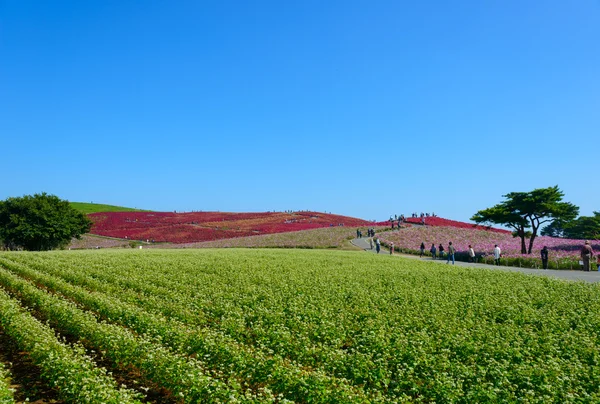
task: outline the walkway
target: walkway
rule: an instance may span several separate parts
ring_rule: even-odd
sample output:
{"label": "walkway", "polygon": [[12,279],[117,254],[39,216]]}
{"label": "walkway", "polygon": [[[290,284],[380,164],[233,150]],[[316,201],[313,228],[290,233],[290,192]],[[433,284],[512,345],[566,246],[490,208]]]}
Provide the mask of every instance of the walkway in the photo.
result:
{"label": "walkway", "polygon": [[[456,261],[456,265],[467,267],[473,267],[500,270],[511,272],[517,272],[557,278],[574,281],[584,281],[593,283],[600,282],[600,272],[596,271],[587,272],[575,270],[549,270],[522,268],[503,266],[497,266],[485,264]],[[356,238],[352,240],[352,244],[368,252],[376,253],[376,248],[370,249],[369,238],[365,237],[363,238]],[[446,259],[440,260],[434,260],[430,257],[425,257],[421,258],[415,255],[403,254],[394,252],[394,256],[405,258],[431,262],[446,265]],[[389,248],[382,247],[380,255],[389,255]]]}

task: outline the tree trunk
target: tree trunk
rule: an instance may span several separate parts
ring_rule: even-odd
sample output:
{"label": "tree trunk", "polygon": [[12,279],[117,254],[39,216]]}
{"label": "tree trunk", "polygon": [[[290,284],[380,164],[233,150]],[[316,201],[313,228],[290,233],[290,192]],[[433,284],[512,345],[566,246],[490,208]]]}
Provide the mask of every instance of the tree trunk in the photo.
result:
{"label": "tree trunk", "polygon": [[527,250],[525,240],[525,233],[524,226],[523,228],[522,226],[518,228],[517,233],[521,240],[521,254],[526,254],[527,252]]}
{"label": "tree trunk", "polygon": [[533,249],[534,241],[537,235],[537,229],[534,229],[530,238],[529,246],[528,250],[528,254],[531,254]]}
{"label": "tree trunk", "polygon": [[533,249],[534,241],[537,236],[537,232],[539,228],[539,219],[531,218],[533,219],[530,219],[532,229],[532,233],[530,239],[528,251],[528,254],[531,254]]}
{"label": "tree trunk", "polygon": [[529,243],[528,254],[531,254],[532,252],[533,247],[535,238],[536,238],[536,234],[534,232],[530,238]]}

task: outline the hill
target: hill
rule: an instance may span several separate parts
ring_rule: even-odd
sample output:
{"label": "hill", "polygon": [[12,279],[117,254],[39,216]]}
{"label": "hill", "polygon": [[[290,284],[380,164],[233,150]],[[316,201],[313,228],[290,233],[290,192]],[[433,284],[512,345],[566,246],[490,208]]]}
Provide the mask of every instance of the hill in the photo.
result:
{"label": "hill", "polygon": [[99,212],[88,215],[95,222],[90,233],[98,235],[134,240],[152,240],[158,242],[189,243],[266,234],[270,234],[339,226],[361,227],[374,226],[378,224],[365,220],[339,215],[315,212],[301,211],[303,212],[265,212],[243,213],[205,212],[189,212],[185,213],[165,212]]}
{"label": "hill", "polygon": [[76,202],[70,202],[70,205],[75,209],[83,213],[88,214],[96,213],[101,212],[142,212],[147,210],[137,209],[111,205],[90,203]]}
{"label": "hill", "polygon": [[479,230],[483,230],[506,234],[511,234],[511,231],[497,228],[458,221],[443,218],[436,216],[430,216],[421,218],[413,217],[404,219],[406,223],[415,224],[423,224],[427,226],[438,227],[449,227],[467,229]]}

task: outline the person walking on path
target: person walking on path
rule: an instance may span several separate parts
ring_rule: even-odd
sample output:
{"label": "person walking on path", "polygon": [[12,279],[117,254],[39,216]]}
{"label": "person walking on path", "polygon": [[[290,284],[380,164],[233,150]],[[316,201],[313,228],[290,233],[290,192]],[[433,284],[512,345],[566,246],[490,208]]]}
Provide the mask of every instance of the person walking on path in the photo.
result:
{"label": "person walking on path", "polygon": [[380,241],[379,238],[376,238],[375,245],[376,243],[376,250],[377,254],[379,254],[381,247]]}
{"label": "person walking on path", "polygon": [[444,248],[442,244],[440,242],[439,248],[438,246],[438,251],[440,259],[443,259],[444,253]]}
{"label": "person walking on path", "polygon": [[496,244],[494,249],[493,252],[495,265],[500,265],[501,250],[499,246]]}
{"label": "person walking on path", "polygon": [[420,256],[421,258],[424,254],[425,246],[423,242],[422,242],[420,246]]}
{"label": "person walking on path", "polygon": [[583,263],[583,270],[586,271],[590,271],[590,265],[591,257],[594,256],[594,253],[589,241],[585,241],[585,243],[581,250],[581,256]]}
{"label": "person walking on path", "polygon": [[450,260],[452,260],[452,264],[455,265],[455,248],[452,244],[452,242],[449,242],[447,264],[449,264]]}
{"label": "person walking on path", "polygon": [[432,259],[435,260],[436,258],[436,248],[435,244],[432,244],[431,249],[430,247],[430,251],[432,255]]}
{"label": "person walking on path", "polygon": [[373,247],[373,240],[371,236],[369,239],[370,248],[372,251]]}
{"label": "person walking on path", "polygon": [[474,250],[470,244],[468,247],[469,248],[468,250],[470,262],[476,263],[475,262],[475,254]]}
{"label": "person walking on path", "polygon": [[390,246],[390,251],[389,249],[390,255],[393,255],[394,247],[394,243],[392,242]]}
{"label": "person walking on path", "polygon": [[540,252],[541,256],[542,264],[543,269],[546,270],[548,269],[548,251],[547,246],[544,246]]}

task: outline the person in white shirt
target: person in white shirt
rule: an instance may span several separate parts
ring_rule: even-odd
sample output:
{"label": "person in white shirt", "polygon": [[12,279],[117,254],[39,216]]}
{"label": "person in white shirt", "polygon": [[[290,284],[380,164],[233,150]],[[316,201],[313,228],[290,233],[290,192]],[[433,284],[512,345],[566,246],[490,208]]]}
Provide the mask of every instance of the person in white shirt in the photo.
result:
{"label": "person in white shirt", "polygon": [[495,261],[495,265],[500,265],[501,250],[499,246],[496,244],[493,252]]}
{"label": "person in white shirt", "polygon": [[470,261],[474,263],[475,261],[475,254],[474,250],[471,245],[469,245],[469,249],[468,251],[470,259]]}

